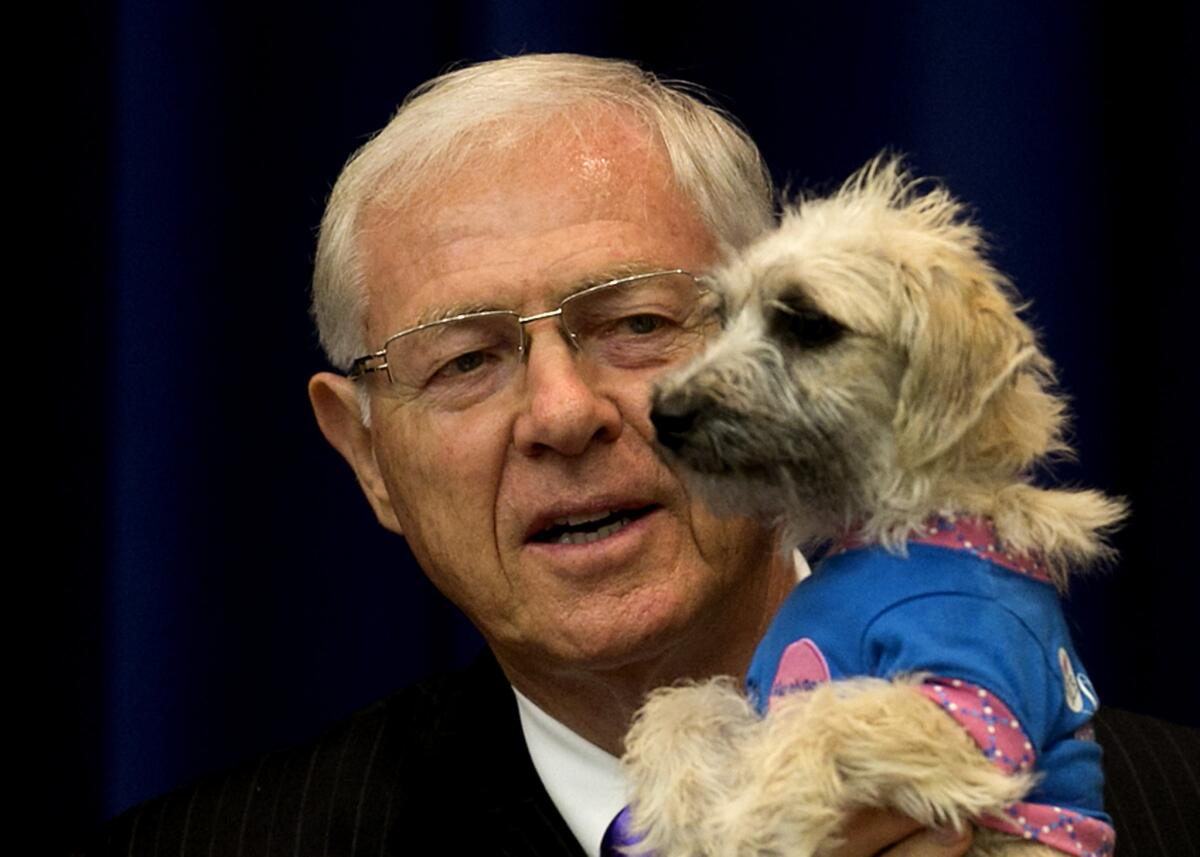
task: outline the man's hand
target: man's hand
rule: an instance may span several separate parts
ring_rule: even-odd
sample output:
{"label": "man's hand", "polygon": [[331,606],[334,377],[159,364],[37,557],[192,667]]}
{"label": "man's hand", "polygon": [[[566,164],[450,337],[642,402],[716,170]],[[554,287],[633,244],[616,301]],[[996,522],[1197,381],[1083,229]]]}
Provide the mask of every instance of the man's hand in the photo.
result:
{"label": "man's hand", "polygon": [[834,853],[834,857],[961,857],[971,846],[973,837],[969,830],[959,834],[948,828],[930,829],[903,815],[876,809],[862,809],[851,815],[846,824],[846,841]]}

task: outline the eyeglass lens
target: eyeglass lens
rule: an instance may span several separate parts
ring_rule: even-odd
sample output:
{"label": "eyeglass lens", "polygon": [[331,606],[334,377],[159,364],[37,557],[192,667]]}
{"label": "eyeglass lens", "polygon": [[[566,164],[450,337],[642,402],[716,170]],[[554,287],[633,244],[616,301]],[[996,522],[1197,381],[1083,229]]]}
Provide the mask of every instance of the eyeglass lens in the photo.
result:
{"label": "eyeglass lens", "polygon": [[[583,291],[564,300],[561,323],[584,355],[603,366],[624,370],[643,371],[669,367],[695,354],[714,325],[710,314],[701,309],[700,292],[691,277],[685,274],[666,274]],[[522,325],[517,314],[499,311],[479,314],[416,330],[392,340],[387,346],[388,371],[397,394],[446,409],[462,409],[487,398],[507,385],[521,363]]]}

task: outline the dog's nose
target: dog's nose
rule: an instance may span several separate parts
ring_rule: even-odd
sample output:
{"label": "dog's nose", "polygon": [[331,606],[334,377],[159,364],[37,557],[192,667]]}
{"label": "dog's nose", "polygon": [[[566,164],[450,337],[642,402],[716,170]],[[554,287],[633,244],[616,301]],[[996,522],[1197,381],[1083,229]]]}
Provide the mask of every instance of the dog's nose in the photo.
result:
{"label": "dog's nose", "polygon": [[675,396],[656,397],[651,409],[650,418],[655,430],[657,439],[660,444],[673,451],[679,450],[694,427],[700,412],[702,403],[691,397]]}

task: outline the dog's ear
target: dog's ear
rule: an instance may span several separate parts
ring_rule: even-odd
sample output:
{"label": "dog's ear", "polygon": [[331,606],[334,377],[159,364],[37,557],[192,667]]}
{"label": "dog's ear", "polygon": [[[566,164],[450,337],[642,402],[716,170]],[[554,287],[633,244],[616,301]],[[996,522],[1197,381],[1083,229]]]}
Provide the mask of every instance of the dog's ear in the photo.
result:
{"label": "dog's ear", "polygon": [[1020,320],[1005,294],[1001,276],[985,266],[985,270],[972,270],[964,276],[940,266],[921,282],[902,274],[906,282],[901,313],[900,346],[907,353],[908,365],[901,382],[894,424],[898,464],[906,470],[922,466],[948,451],[979,421],[990,400],[1013,380],[1014,374],[1028,363],[1040,364],[1044,359],[1037,350],[1031,330]]}

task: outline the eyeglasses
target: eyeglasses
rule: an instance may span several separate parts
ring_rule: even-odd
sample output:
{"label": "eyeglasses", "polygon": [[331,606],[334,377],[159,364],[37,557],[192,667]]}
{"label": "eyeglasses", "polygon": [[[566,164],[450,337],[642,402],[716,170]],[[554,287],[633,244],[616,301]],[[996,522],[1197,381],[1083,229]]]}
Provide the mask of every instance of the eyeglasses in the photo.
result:
{"label": "eyeglasses", "polygon": [[555,309],[527,316],[505,310],[473,312],[414,326],[388,337],[382,350],[354,359],[347,376],[355,380],[371,373],[385,372],[393,392],[404,399],[423,402],[440,409],[463,409],[487,398],[509,385],[530,350],[524,325],[557,316],[564,339],[600,366],[636,371],[666,368],[679,363],[696,353],[718,326],[715,297],[691,273],[678,269],[633,275],[587,287],[566,297]]}

